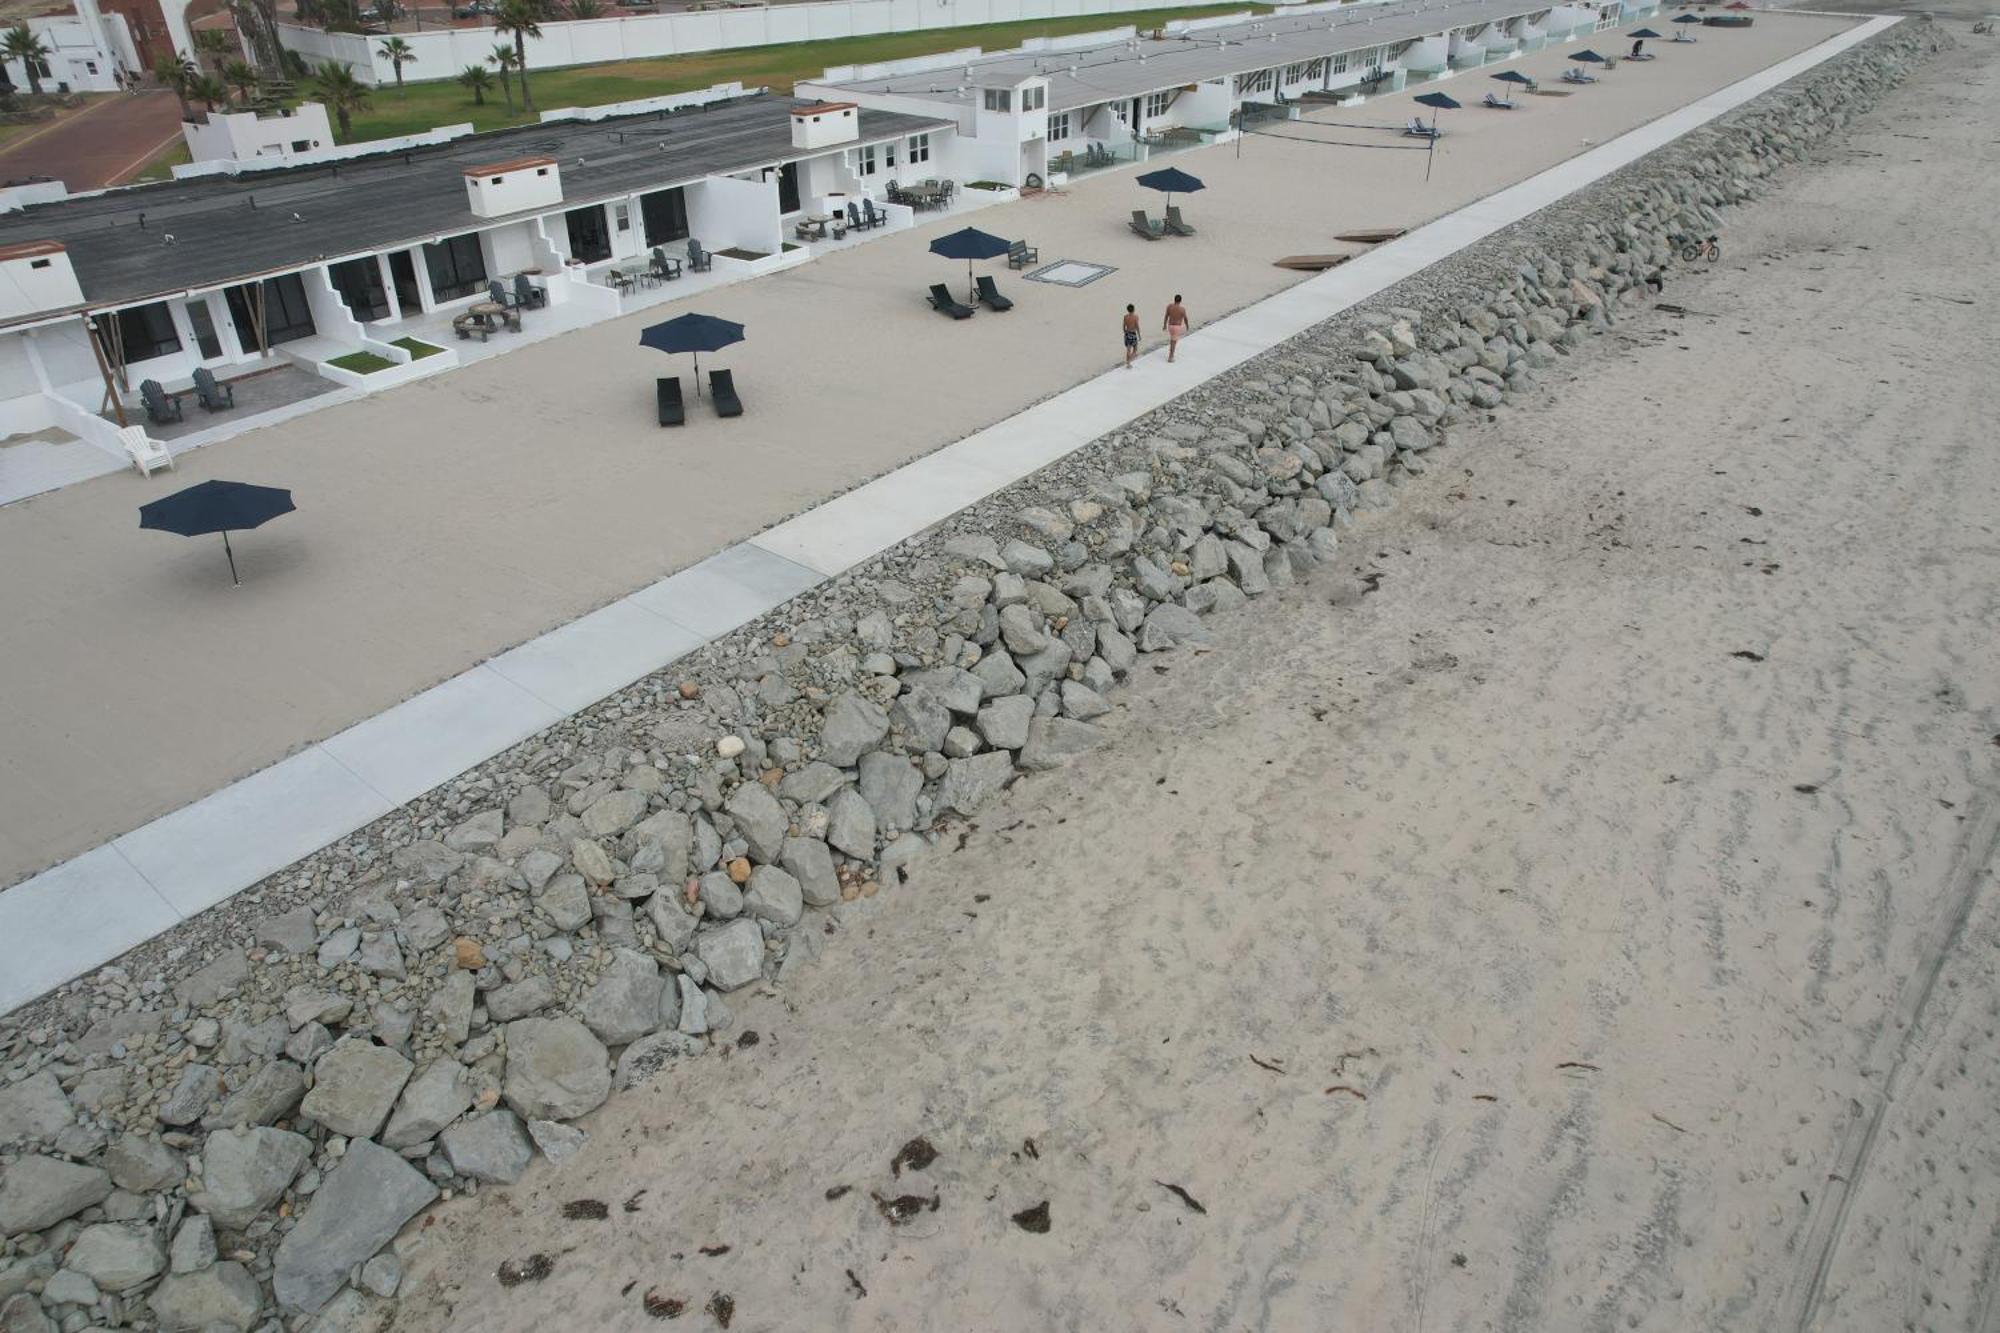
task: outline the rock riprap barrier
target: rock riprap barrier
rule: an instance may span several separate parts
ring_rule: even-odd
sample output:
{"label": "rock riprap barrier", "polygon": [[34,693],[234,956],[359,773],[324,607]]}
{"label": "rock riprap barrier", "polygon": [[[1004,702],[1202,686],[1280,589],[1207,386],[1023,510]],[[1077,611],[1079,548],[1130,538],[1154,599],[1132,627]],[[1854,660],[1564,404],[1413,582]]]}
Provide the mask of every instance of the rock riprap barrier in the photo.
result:
{"label": "rock riprap barrier", "polygon": [[850,901],[893,887],[910,859],[1013,782],[1097,747],[1121,681],[1144,656],[1212,641],[1216,617],[1291,582],[1336,552],[1341,529],[1427,471],[1457,424],[1495,408],[1648,296],[1674,264],[1674,236],[1710,233],[1777,168],[1797,160],[1946,40],[1934,24],[1914,20],[1392,292],[1383,304],[1319,326],[736,634],[543,733],[0,1025],[0,1331],[111,1327],[174,1330],[378,1327],[401,1276],[390,1240],[435,1199],[516,1181],[538,1154],[559,1162],[584,1142],[573,1122],[662,1067],[728,1041],[750,1046],[730,1010],[746,989],[780,983],[812,959]]}

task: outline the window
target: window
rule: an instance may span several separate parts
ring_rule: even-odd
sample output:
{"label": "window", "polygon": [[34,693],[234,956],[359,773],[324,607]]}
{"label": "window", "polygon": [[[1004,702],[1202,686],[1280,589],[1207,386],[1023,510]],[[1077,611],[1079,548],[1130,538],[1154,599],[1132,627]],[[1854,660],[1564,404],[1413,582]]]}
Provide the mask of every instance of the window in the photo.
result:
{"label": "window", "polygon": [[45,269],[51,267],[52,261],[46,258],[31,260],[30,269]]}
{"label": "window", "polygon": [[983,93],[984,106],[987,111],[1009,112],[1012,107],[1012,95],[1009,89],[987,89]]}
{"label": "window", "polygon": [[1044,109],[1046,104],[1046,86],[1035,86],[1022,90],[1022,111],[1032,111]]}
{"label": "window", "polygon": [[330,281],[354,317],[363,322],[378,320],[388,316],[388,303],[379,265],[372,256],[340,262],[329,266],[328,271]]}
{"label": "window", "polygon": [[1071,132],[1071,112],[1062,112],[1049,116],[1047,137],[1052,140],[1060,140],[1067,139]]}
{"label": "window", "polygon": [[93,61],[86,61],[86,69],[89,74],[94,75],[98,73],[98,69],[97,62]]}
{"label": "window", "polygon": [[1173,99],[1172,94],[1168,92],[1157,92],[1149,95],[1146,100],[1144,114],[1146,119],[1150,120],[1166,115]]}
{"label": "window", "polygon": [[908,142],[907,162],[912,165],[930,161],[930,148],[928,134],[911,136]]}
{"label": "window", "polygon": [[423,249],[426,266],[429,271],[434,301],[449,301],[471,295],[483,288],[488,277],[477,234],[470,233],[445,239],[435,244],[426,244]]}
{"label": "window", "polygon": [[1289,84],[1298,82],[1305,77],[1306,69],[1304,64],[1296,63],[1285,66],[1282,82]]}
{"label": "window", "polygon": [[308,299],[299,274],[289,274],[257,284],[239,285],[226,290],[225,299],[241,345],[247,351],[263,351],[284,342],[314,335],[315,331]]}
{"label": "window", "polygon": [[630,231],[630,219],[629,208],[627,204],[620,203],[614,205],[614,215],[616,230],[620,233]]}
{"label": "window", "polygon": [[881,145],[882,158],[884,169],[893,170],[897,167],[897,156],[896,145],[893,141]]}
{"label": "window", "polygon": [[647,246],[656,246],[668,242],[683,239],[690,234],[683,188],[676,187],[650,193],[641,197],[641,216]]}
{"label": "window", "polygon": [[870,145],[856,150],[855,171],[858,176],[873,176],[878,170],[876,146]]}
{"label": "window", "polygon": [[123,363],[131,364],[178,352],[182,345],[166,303],[153,304],[121,310],[116,313],[116,331]]}
{"label": "window", "polygon": [[538,167],[536,173],[538,177],[546,177],[548,174],[548,167]]}
{"label": "window", "polygon": [[290,146],[292,152],[304,152],[309,150],[311,146],[311,142],[307,140],[292,141]]}
{"label": "window", "polygon": [[1332,72],[1336,74],[1343,73],[1348,69],[1348,53],[1342,52],[1332,57]]}

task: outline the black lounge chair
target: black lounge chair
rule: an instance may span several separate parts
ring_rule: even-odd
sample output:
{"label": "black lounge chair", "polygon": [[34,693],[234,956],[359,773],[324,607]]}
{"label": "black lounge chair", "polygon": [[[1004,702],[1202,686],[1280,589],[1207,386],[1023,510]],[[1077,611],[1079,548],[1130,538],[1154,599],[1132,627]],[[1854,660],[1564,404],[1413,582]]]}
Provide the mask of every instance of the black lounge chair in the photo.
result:
{"label": "black lounge chair", "polygon": [[1014,304],[1011,299],[1000,293],[992,276],[982,274],[977,277],[976,282],[978,298],[981,302],[996,312],[1011,310]]}
{"label": "black lounge chair", "polygon": [[142,401],[149,418],[155,424],[183,421],[181,402],[177,396],[168,395],[157,380],[143,380],[140,387]]}
{"label": "black lounge chair", "polygon": [[1162,224],[1152,221],[1142,209],[1134,209],[1131,215],[1130,227],[1136,233],[1149,240],[1158,240],[1166,234]]}
{"label": "black lounge chair", "polygon": [[864,199],[862,205],[866,228],[871,229],[880,228],[890,220],[886,212],[877,212],[872,199]]}
{"label": "black lounge chair", "polygon": [[488,282],[488,296],[490,301],[505,308],[515,308],[519,303],[519,297],[497,278]]}
{"label": "black lounge chair", "polygon": [[1183,220],[1178,205],[1169,205],[1165,211],[1164,229],[1172,234],[1185,237],[1196,235],[1195,229]]}
{"label": "black lounge chair", "polygon": [[719,417],[737,417],[743,415],[743,406],[734,388],[732,373],[728,370],[717,370],[710,373],[710,398]]}
{"label": "black lounge chair", "polygon": [[712,256],[703,250],[698,240],[690,237],[687,243],[688,269],[694,272],[710,271]]}
{"label": "black lounge chair", "polygon": [[1025,240],[1015,240],[1010,245],[1007,257],[1009,268],[1016,269],[1039,262],[1039,252],[1037,247],[1030,246]]}
{"label": "black lounge chair", "polygon": [[547,296],[546,288],[534,285],[526,274],[516,274],[512,281],[515,308],[540,308],[546,304]]}
{"label": "black lounge chair", "polygon": [[205,410],[212,412],[234,407],[233,387],[217,381],[212,372],[205,367],[199,367],[193,373],[193,387],[198,401]]}
{"label": "black lounge chair", "polygon": [[973,307],[961,304],[954,299],[945,285],[941,283],[932,285],[929,292],[929,301],[933,308],[955,319],[967,319],[975,313]]}
{"label": "black lounge chair", "polygon": [[678,376],[656,378],[657,413],[660,427],[684,425],[685,411]]}

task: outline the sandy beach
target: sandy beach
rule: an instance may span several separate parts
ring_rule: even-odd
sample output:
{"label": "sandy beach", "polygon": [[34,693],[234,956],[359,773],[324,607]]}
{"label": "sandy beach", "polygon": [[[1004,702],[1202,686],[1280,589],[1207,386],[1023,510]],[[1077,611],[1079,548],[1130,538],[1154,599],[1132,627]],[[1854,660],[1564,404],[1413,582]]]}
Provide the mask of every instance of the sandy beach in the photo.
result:
{"label": "sandy beach", "polygon": [[[1184,205],[1200,236],[1152,246],[1125,228],[1131,207],[1159,203],[1120,172],[1084,180],[1068,193],[959,216],[702,298],[700,309],[748,324],[749,340],[727,357],[750,411],[737,423],[703,416],[670,438],[653,425],[650,393],[662,359],[635,346],[638,327],[679,312],[672,304],[192,453],[172,477],[107,476],[0,510],[0,615],[13,630],[1,641],[0,884],[10,883],[186,803],[517,643],[695,561],[721,546],[1116,365],[1118,316],[1128,300],[1152,312],[1179,290],[1200,324],[1299,280],[1271,263],[1284,254],[1341,250],[1332,234],[1353,226],[1411,225],[1455,208],[1814,44],[1848,25],[1832,17],[1774,16],[1614,73],[1570,97],[1535,98],[1517,112],[1445,112],[1447,137],[1426,184],[1421,153],[1346,151],[1271,137],[1173,156],[1210,186]],[[1043,254],[1113,265],[1117,273],[1077,290],[1004,278],[1020,308],[948,326],[921,303],[923,287],[955,271],[923,252],[933,234],[966,223],[1035,242]],[[245,584],[231,588],[217,546],[138,531],[132,510],[167,489],[216,476],[292,488],[300,511],[238,543]],[[1401,125],[1413,108],[1401,94],[1319,118]],[[1567,55],[1530,55],[1517,66],[1551,82]],[[1474,73],[1445,85],[1469,104],[1495,84]],[[1393,130],[1308,132],[1398,144]]]}
{"label": "sandy beach", "polygon": [[[1534,401],[1462,434],[1393,510],[1346,533],[1338,563],[1222,623],[1219,647],[1142,670],[1108,722],[1114,742],[1065,770],[1025,780],[882,896],[843,908],[821,963],[783,993],[737,997],[733,1050],[678,1066],[589,1119],[590,1144],[561,1168],[538,1161],[520,1187],[450,1204],[410,1238],[396,1329],[716,1327],[712,1297],[729,1298],[735,1330],[1183,1329],[1989,1331],[2000,1314],[2000,1058],[2000,899],[1994,895],[2000,470],[1986,439],[2000,334],[1990,315],[2000,88],[1986,44],[1946,54],[1730,226],[1714,271],[1675,270],[1664,297],[1689,313],[1636,312],[1545,380]],[[503,1288],[499,1266],[543,1253],[547,1278]],[[891,1163],[919,1135],[938,1153],[922,1170]],[[655,1325],[646,1298],[685,1304],[684,1322]],[[603,1221],[562,1216],[583,1199],[607,1204]]]}

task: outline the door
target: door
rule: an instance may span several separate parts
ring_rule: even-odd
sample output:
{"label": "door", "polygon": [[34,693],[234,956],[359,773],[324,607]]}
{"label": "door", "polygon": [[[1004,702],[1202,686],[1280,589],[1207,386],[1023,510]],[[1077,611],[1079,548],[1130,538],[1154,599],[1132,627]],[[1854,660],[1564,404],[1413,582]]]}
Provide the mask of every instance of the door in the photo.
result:
{"label": "door", "polygon": [[798,163],[786,163],[778,170],[779,211],[781,215],[796,212],[801,208],[798,178]]}
{"label": "door", "polygon": [[393,252],[389,258],[391,277],[399,305],[405,316],[416,314],[424,308],[411,250]]}
{"label": "door", "polygon": [[1131,100],[1129,111],[1129,123],[1131,132],[1135,138],[1141,133],[1143,124],[1142,119],[1142,99],[1136,97]]}
{"label": "door", "polygon": [[684,239],[690,234],[683,188],[676,187],[647,194],[640,199],[642,223],[646,246],[658,246]]}
{"label": "door", "polygon": [[260,285],[246,284],[226,289],[226,300],[242,346],[248,351],[266,350],[281,343],[314,335],[316,330],[301,279],[298,274],[289,274],[279,278],[267,279]]}
{"label": "door", "polygon": [[195,297],[187,302],[186,309],[200,356],[204,360],[219,359],[222,355],[222,349],[206,298]]}
{"label": "door", "polygon": [[611,250],[603,206],[590,206],[569,211],[565,214],[572,257],[591,263],[611,258]]}
{"label": "door", "polygon": [[373,256],[341,262],[328,267],[330,281],[353,316],[363,323],[384,319],[389,311],[387,294],[383,286],[380,267]]}

